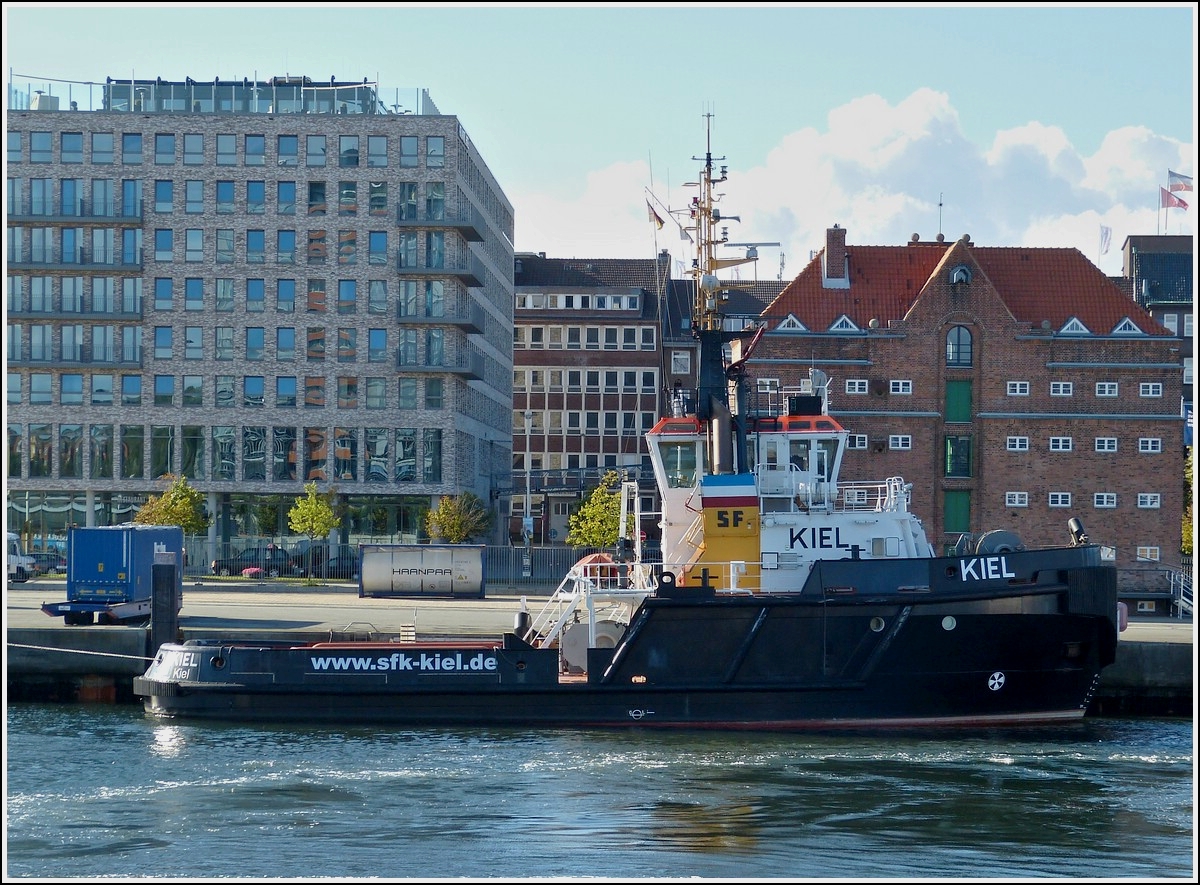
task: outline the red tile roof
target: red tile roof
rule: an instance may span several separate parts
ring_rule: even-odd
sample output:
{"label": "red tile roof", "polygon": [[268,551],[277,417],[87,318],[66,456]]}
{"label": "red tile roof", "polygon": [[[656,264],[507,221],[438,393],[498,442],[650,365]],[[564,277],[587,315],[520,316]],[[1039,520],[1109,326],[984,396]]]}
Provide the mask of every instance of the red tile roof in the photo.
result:
{"label": "red tile roof", "polygon": [[[1171,335],[1076,248],[979,247],[967,243],[964,248],[1016,320],[1040,329],[1044,319],[1055,332],[1075,317],[1094,335],[1108,335],[1126,316],[1147,335]],[[824,288],[822,281],[823,252],[816,257],[763,312],[775,324],[792,314],[811,331],[825,331],[843,314],[864,330],[873,318],[883,325],[903,318],[938,271],[948,250],[962,242],[912,243],[900,247],[847,245],[850,288]]]}

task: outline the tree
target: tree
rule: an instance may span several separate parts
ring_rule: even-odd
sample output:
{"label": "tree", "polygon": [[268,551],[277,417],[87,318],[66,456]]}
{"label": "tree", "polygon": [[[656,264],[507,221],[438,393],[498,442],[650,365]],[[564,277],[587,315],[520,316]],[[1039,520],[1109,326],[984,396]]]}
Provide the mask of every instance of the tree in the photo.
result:
{"label": "tree", "polygon": [[605,472],[598,485],[591,494],[568,519],[569,532],[566,539],[567,543],[576,546],[605,547],[614,545],[618,540],[621,511],[620,475],[612,470]]}
{"label": "tree", "polygon": [[151,496],[135,515],[134,522],[138,524],[181,527],[185,534],[196,534],[206,530],[210,521],[205,511],[204,494],[189,485],[185,477],[166,474],[162,478],[170,483],[168,487],[161,495]]}
{"label": "tree", "polygon": [[307,571],[311,577],[312,553],[317,538],[327,537],[340,523],[340,517],[335,513],[332,501],[334,492],[318,493],[316,482],[305,483],[305,496],[296,499],[288,514],[289,526],[296,533],[307,537],[309,541],[308,551],[309,567]]}
{"label": "tree", "polygon": [[1193,470],[1193,450],[1189,447],[1185,462],[1185,497],[1186,503],[1183,516],[1181,553],[1187,556],[1191,556],[1193,552],[1193,516],[1192,493],[1194,475]]}
{"label": "tree", "polygon": [[491,514],[480,498],[472,493],[466,492],[458,496],[442,496],[436,508],[431,509],[426,516],[426,529],[431,538],[442,538],[451,543],[461,543],[475,536],[484,534],[489,530],[491,523]]}

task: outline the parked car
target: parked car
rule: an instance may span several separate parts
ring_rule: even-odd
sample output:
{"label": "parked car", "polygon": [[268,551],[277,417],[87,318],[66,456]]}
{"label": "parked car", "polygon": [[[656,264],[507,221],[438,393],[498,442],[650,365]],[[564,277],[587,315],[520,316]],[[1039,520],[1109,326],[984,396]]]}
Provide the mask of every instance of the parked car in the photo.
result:
{"label": "parked car", "polygon": [[322,577],[347,580],[356,580],[359,575],[359,555],[356,548],[341,548],[339,552],[328,560],[321,570]]}
{"label": "parked car", "polygon": [[319,544],[308,550],[292,555],[291,562],[299,575],[323,578],[354,579],[358,577],[358,549],[351,545],[338,545],[331,551],[327,545]]}
{"label": "parked car", "polygon": [[289,576],[298,574],[286,551],[280,548],[269,547],[267,548],[250,548],[228,557],[213,560],[211,566],[212,574],[220,576],[241,575],[247,569],[254,568],[261,569],[263,575],[270,577]]}
{"label": "parked car", "polygon": [[62,554],[51,552],[36,552],[31,554],[39,574],[66,574],[67,560]]}

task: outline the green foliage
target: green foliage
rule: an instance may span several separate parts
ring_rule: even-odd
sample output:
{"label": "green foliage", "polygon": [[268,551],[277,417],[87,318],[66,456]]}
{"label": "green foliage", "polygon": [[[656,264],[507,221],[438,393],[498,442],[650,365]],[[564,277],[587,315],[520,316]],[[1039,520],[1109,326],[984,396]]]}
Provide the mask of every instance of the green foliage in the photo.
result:
{"label": "green foliage", "polygon": [[1192,501],[1193,479],[1193,449],[1189,447],[1185,463],[1185,505],[1182,526],[1182,536],[1181,553],[1190,556],[1193,552],[1193,506]]}
{"label": "green foliage", "polygon": [[289,525],[293,532],[306,536],[312,542],[319,537],[323,538],[340,525],[340,518],[335,512],[332,502],[333,492],[319,493],[315,482],[307,482],[305,486],[305,496],[296,499],[288,514]]}
{"label": "green foliage", "polygon": [[432,538],[441,538],[450,543],[461,543],[471,538],[488,533],[491,523],[491,514],[480,498],[472,493],[466,492],[458,496],[443,496],[436,507],[428,512],[425,520],[426,530]]}
{"label": "green foliage", "polygon": [[618,472],[609,470],[603,476],[599,484],[590,495],[568,519],[569,531],[565,543],[575,546],[606,547],[614,545],[618,539],[621,511],[620,477]]}
{"label": "green foliage", "polygon": [[184,476],[176,477],[167,473],[163,478],[171,483],[161,495],[151,497],[138,511],[134,519],[136,524],[167,526],[180,526],[186,535],[204,532],[209,524],[209,519],[205,514],[204,502],[205,497],[202,492],[190,486]]}

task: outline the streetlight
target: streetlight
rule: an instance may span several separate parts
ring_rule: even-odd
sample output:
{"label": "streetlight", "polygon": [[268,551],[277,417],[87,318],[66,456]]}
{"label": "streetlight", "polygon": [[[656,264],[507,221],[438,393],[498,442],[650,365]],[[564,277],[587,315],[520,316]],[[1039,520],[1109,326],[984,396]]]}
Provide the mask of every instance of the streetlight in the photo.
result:
{"label": "streetlight", "polygon": [[525,495],[523,517],[523,535],[525,543],[525,553],[523,563],[523,575],[527,578],[531,577],[531,555],[530,550],[533,531],[533,519],[531,513],[531,427],[533,416],[533,411],[527,409],[524,413],[525,431],[525,458],[526,472]]}

